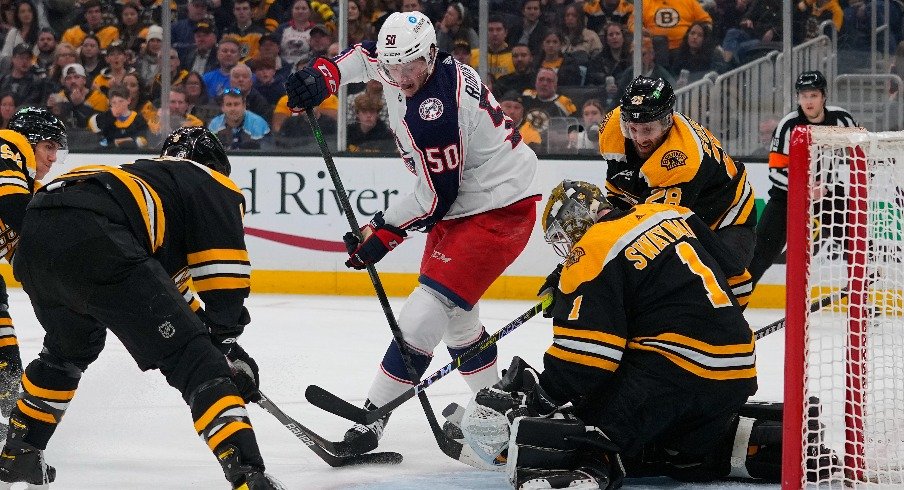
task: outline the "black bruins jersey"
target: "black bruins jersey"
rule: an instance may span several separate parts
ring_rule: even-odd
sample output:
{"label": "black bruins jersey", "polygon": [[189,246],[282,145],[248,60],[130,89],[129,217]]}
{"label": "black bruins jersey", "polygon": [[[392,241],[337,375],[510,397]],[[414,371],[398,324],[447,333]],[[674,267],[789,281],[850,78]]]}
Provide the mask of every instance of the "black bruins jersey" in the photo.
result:
{"label": "black bruins jersey", "polygon": [[94,180],[106,188],[123,211],[135,236],[143,240],[149,254],[160,263],[173,279],[193,310],[198,311],[200,304],[189,289],[189,280],[202,300],[207,318],[218,325],[234,325],[244,312],[243,302],[250,292],[250,264],[244,238],[243,220],[245,203],[243,194],[229,178],[204,166],[185,160],[167,157],[143,159],[119,167],[99,166],[80,167],[55,179],[43,189],[52,190],[70,181]]}
{"label": "black bruins jersey", "polygon": [[645,161],[638,156],[632,143],[624,137],[620,125],[620,107],[608,114],[601,124],[599,143],[601,156],[607,163],[606,189],[608,198],[617,207],[624,209],[640,203],[657,203],[678,205],[689,208],[713,229],[736,225],[755,226],[756,218],[753,186],[748,182],[744,164],[735,161],[722,149],[718,140],[707,130],[691,119],[677,112],[673,116],[673,124],[663,144]]}
{"label": "black bruins jersey", "polygon": [[0,130],[0,256],[10,260],[18,240],[18,236],[27,205],[32,196],[37,184],[34,178],[36,167],[36,162],[32,146],[22,134],[9,130]]}
{"label": "black bruins jersey", "polygon": [[605,387],[608,379],[624,364],[694,390],[706,389],[713,383],[733,383],[752,394],[756,391],[755,338],[725,276],[734,276],[735,290],[743,283],[749,284],[749,275],[706,225],[686,208],[657,204],[642,204],[627,210],[613,210],[588,230],[565,261],[553,308],[553,343],[545,353],[541,385],[557,400],[567,400],[579,405]]}

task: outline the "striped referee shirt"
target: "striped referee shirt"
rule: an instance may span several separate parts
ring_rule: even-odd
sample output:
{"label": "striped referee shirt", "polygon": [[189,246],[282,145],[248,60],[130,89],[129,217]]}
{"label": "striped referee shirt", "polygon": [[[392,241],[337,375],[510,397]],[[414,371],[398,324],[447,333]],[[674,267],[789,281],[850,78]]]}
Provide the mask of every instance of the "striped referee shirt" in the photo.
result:
{"label": "striped referee shirt", "polygon": [[787,192],[790,137],[794,128],[799,125],[810,125],[852,127],[857,125],[850,113],[845,109],[835,106],[825,106],[825,119],[819,123],[810,123],[799,105],[796,110],[789,113],[779,122],[772,139],[769,157],[769,173],[773,188]]}

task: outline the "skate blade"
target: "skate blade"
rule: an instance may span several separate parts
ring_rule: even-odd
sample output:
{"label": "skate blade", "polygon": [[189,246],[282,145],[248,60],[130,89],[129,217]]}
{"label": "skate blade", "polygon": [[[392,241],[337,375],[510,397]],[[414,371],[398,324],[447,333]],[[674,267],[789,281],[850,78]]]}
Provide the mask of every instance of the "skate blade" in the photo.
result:
{"label": "skate blade", "polygon": [[[49,490],[49,484],[38,484],[38,485],[26,483],[25,490]],[[21,482],[8,483],[4,482],[0,482],[0,490],[12,490],[13,486]]]}

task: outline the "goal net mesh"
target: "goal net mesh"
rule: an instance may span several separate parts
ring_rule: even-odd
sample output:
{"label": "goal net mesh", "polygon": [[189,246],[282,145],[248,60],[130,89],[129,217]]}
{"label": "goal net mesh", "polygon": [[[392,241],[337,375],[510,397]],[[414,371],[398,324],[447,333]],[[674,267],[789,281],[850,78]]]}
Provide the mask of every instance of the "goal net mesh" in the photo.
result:
{"label": "goal net mesh", "polygon": [[[799,449],[801,477],[796,487],[815,488],[904,488],[904,294],[904,133],[870,133],[859,129],[811,127],[809,138],[794,143],[807,145],[809,172],[805,188],[789,189],[789,193],[808,193],[807,216],[800,220],[789,215],[789,249],[791,233],[805,233],[808,245],[803,264],[789,264],[788,300],[806,308],[803,336],[803,406],[785,408],[800,411],[802,437]],[[833,301],[820,309],[810,306],[829,296]],[[802,266],[803,277],[796,276]]]}

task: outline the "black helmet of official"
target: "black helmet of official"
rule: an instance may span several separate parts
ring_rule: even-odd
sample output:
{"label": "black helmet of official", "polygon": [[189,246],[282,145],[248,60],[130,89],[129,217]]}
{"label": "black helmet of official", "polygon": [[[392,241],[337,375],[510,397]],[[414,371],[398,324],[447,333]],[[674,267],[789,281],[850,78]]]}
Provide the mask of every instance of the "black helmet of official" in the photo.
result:
{"label": "black helmet of official", "polygon": [[16,112],[11,118],[7,128],[24,136],[32,146],[40,142],[50,140],[59,144],[61,149],[68,149],[68,141],[66,128],[62,121],[45,108],[31,107],[24,107]]}
{"label": "black helmet of official", "polygon": [[823,74],[823,73],[817,70],[807,71],[800,74],[795,84],[795,89],[798,93],[803,90],[820,90],[824,95],[827,87],[827,80]]}
{"label": "black helmet of official", "polygon": [[623,120],[628,122],[643,123],[658,120],[672,114],[676,98],[674,91],[670,84],[662,78],[653,78],[638,76],[632,80],[626,89],[620,101],[621,116]]}
{"label": "black helmet of official", "polygon": [[550,196],[541,219],[541,224],[546,241],[551,244],[560,256],[565,257],[569,254],[572,248],[592,225],[596,222],[603,210],[612,208],[611,204],[600,189],[595,185],[582,181],[574,181],[565,179],[550,192]]}
{"label": "black helmet of official", "polygon": [[168,156],[186,159],[193,161],[228,176],[231,171],[231,166],[224,148],[217,137],[207,129],[203,127],[182,127],[173,131],[164,141],[161,151],[161,156]]}

